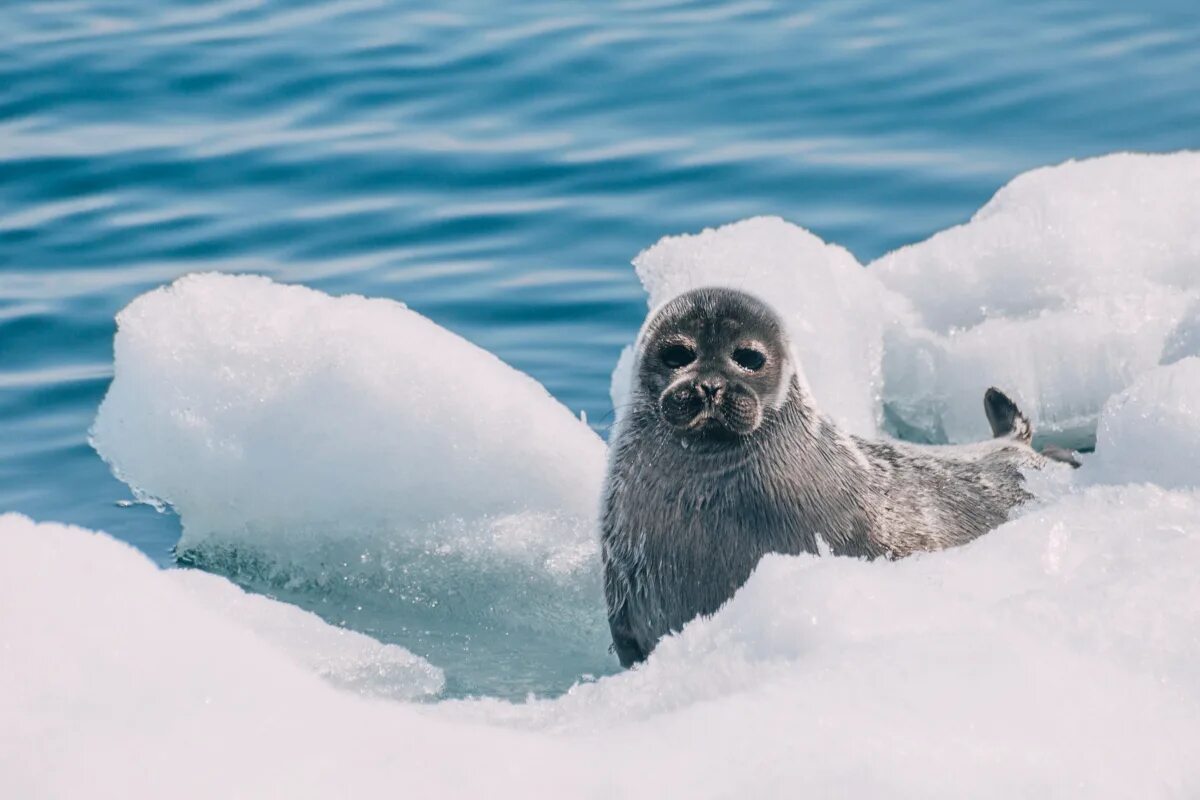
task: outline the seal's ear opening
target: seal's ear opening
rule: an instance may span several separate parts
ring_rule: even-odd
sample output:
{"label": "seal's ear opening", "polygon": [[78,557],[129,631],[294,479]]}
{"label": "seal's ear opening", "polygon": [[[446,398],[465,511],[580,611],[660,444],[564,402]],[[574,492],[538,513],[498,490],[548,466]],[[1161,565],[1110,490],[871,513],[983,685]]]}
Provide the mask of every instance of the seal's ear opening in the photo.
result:
{"label": "seal's ear opening", "polygon": [[1009,397],[994,387],[990,387],[984,394],[984,409],[994,437],[1010,436],[1029,443],[1032,437],[1032,429],[1028,420]]}

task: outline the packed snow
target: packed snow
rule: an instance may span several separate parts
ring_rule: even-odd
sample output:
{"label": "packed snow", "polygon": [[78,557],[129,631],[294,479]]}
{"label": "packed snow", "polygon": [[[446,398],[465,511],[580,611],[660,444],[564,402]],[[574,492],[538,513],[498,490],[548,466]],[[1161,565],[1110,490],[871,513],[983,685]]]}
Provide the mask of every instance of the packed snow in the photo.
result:
{"label": "packed snow", "polygon": [[[1052,470],[1028,476],[1039,500],[996,531],[964,547],[896,562],[772,555],[725,608],[666,640],[639,669],[580,681],[562,696],[399,702],[444,692],[441,664],[240,590],[217,577],[160,569],[106,535],[0,517],[0,706],[0,795],[325,795],[387,790],[438,796],[897,796],[1193,796],[1200,792],[1200,597],[1193,574],[1200,557],[1200,226],[1200,155],[1163,156],[1120,155],[1037,170],[1014,180],[968,223],[861,267],[848,252],[782,220],[762,218],[660,242],[635,260],[651,309],[685,288],[718,282],[758,293],[781,310],[817,402],[855,432],[890,431],[929,441],[967,441],[988,435],[980,398],[992,383],[1012,392],[1042,432],[1096,444],[1079,471]],[[336,586],[341,600],[403,595],[474,636],[495,626],[522,646],[594,651],[595,674],[608,672],[593,525],[605,454],[602,442],[532,380],[398,304],[277,285],[263,278],[196,275],[137,299],[119,316],[114,381],[92,431],[96,448],[141,499],[174,507],[182,519],[184,559],[289,590]],[[626,391],[632,360],[627,352],[614,377],[614,396]]]}
{"label": "packed snow", "polygon": [[[143,554],[104,535],[55,524],[37,525],[18,515],[0,516],[0,710],[0,795],[6,798],[251,797],[335,797],[376,795],[400,787],[416,796],[485,796],[499,784],[520,780],[534,796],[547,796],[564,785],[562,776],[532,768],[541,757],[559,760],[557,744],[502,730],[439,721],[411,704],[371,698],[332,687],[275,635],[260,636],[257,623],[246,624],[155,566]],[[464,769],[462,752],[471,753],[471,769]],[[583,763],[576,772],[601,777]]]}
{"label": "packed snow", "polygon": [[798,786],[820,795],[924,797],[1101,796],[1192,796],[1200,787],[1194,755],[1200,745],[1199,594],[1194,591],[1194,565],[1200,557],[1200,495],[1148,486],[1083,489],[1011,523],[964,548],[895,562],[771,556],[725,609],[666,641],[643,668],[579,687],[558,699],[512,704],[494,700],[458,701],[422,708],[337,691],[250,628],[212,609],[132,549],[101,535],[9,517],[0,520],[0,637],[11,656],[0,661],[6,723],[0,731],[0,783],[6,796],[321,796],[374,793],[399,787],[421,796],[793,796]]}

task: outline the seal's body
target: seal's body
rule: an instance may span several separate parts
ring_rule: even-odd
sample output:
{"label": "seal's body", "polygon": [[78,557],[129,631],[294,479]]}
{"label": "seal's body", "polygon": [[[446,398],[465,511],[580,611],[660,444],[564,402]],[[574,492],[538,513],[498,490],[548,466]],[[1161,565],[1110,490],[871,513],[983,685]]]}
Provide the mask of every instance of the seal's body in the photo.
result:
{"label": "seal's body", "polygon": [[967,447],[926,447],[863,439],[845,434],[815,407],[796,370],[781,322],[762,301],[729,289],[702,289],[678,297],[657,312],[641,337],[630,405],[614,436],[602,507],[601,532],[608,614],[616,653],[625,667],[646,657],[660,638],[698,615],[714,613],[748,578],[763,555],[830,552],[861,557],[893,557],[965,543],[1005,521],[1010,508],[1032,497],[1022,486],[1021,466],[1040,466],[1045,460],[1029,447],[1030,427],[1007,397],[990,389],[984,403],[997,439]]}

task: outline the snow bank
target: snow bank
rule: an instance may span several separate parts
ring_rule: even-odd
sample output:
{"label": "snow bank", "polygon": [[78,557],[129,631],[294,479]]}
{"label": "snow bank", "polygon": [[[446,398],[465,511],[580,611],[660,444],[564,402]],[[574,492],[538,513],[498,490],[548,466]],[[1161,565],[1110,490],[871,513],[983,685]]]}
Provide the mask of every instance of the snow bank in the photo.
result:
{"label": "snow bank", "polygon": [[[564,774],[535,768],[543,757],[584,778],[591,770],[553,742],[500,730],[440,722],[411,706],[381,699],[371,700],[331,687],[277,646],[256,634],[266,614],[247,625],[221,613],[136,551],[108,537],[65,526],[33,523],[14,514],[0,517],[0,638],[5,654],[0,660],[0,797],[60,797],[332,797],[380,794],[400,788],[417,796],[491,796],[495,787],[525,786],[532,796],[552,796],[564,788]],[[470,754],[471,769],[463,769],[464,754]]]}
{"label": "snow bank", "polygon": [[[1159,363],[1196,353],[1200,295],[1200,153],[1157,156],[1122,154],[1034,170],[1008,183],[970,222],[889,254],[863,269],[849,253],[779,219],[751,219],[691,236],[667,237],[634,261],[653,307],[695,286],[716,284],[745,289],[773,303],[785,317],[816,398],[827,411],[857,432],[870,433],[881,414],[893,432],[927,441],[965,442],[987,437],[989,430],[980,406],[984,391],[993,384],[1011,393],[1041,431],[1075,443],[1089,443],[1103,402]],[[618,398],[627,379],[628,363],[614,382]]]}
{"label": "snow bank", "polygon": [[[1200,555],[1200,495],[1143,487],[1108,487],[1070,494],[963,548],[895,562],[776,556],[766,558],[750,581],[722,611],[663,642],[644,668],[578,688],[562,699],[519,707],[480,703],[449,706],[457,715],[567,733],[612,727],[617,741],[656,759],[687,753],[706,781],[702,795],[787,796],[801,786],[817,796],[985,797],[1186,795],[1200,788],[1200,770],[1191,757],[1200,741],[1200,640],[1194,634],[1200,611],[1192,573]],[[701,754],[710,751],[729,773],[721,775]]]}
{"label": "snow bank", "polygon": [[[1098,797],[1189,796],[1200,790],[1194,754],[1200,745],[1199,604],[1192,573],[1200,555],[1200,493],[1130,486],[1088,488],[1041,508],[964,548],[895,562],[771,556],[726,608],[665,641],[643,668],[581,686],[555,701],[457,701],[419,708],[335,690],[246,627],[218,613],[126,545],[79,530],[0,517],[0,642],[21,657],[0,659],[0,696],[7,714],[0,732],[0,794],[15,796],[322,796],[404,790],[421,796],[792,797],[799,787],[821,796],[1010,797],[1016,795]],[[179,771],[179,753],[198,768]]]}

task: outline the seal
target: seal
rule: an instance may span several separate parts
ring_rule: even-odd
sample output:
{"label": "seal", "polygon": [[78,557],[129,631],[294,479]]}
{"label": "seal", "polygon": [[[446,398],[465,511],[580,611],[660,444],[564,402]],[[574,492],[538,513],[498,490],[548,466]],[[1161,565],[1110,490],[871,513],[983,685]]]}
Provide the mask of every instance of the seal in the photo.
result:
{"label": "seal", "polygon": [[1030,499],[1021,468],[1042,466],[1047,460],[1031,448],[1032,426],[1007,396],[993,388],[984,396],[985,411],[996,438],[976,445],[935,447],[865,439],[846,433],[815,407],[779,316],[764,302],[740,291],[705,287],[676,297],[651,316],[639,339],[629,405],[614,431],[601,509],[601,543],[606,601],[614,649],[623,667],[644,660],[661,638],[697,616],[712,614],[742,586],[765,554],[827,553],[869,558],[896,558],[965,543],[1006,521],[1010,509]]}

